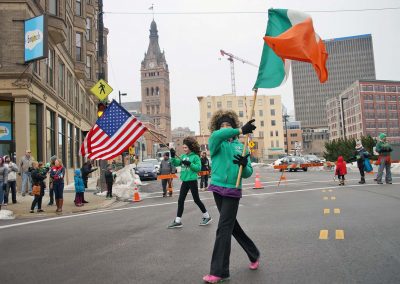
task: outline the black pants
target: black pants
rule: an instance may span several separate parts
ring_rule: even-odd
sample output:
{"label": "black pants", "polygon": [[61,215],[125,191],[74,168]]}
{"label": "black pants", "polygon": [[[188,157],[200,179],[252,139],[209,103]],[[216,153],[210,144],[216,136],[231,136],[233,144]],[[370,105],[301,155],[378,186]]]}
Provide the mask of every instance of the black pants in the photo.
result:
{"label": "black pants", "polygon": [[17,202],[16,197],[16,181],[8,181],[6,187],[6,189],[4,197],[4,203],[8,203],[8,198],[10,190],[11,192],[12,199],[12,203],[16,204],[15,203]]}
{"label": "black pants", "polygon": [[110,183],[107,183],[107,196],[105,197],[111,197],[112,199],[112,185],[114,184]]}
{"label": "black pants", "polygon": [[201,177],[200,184],[200,188],[203,188],[203,183],[204,185],[204,187],[207,188],[208,186],[208,175],[204,175],[202,176]]}
{"label": "black pants", "polygon": [[213,193],[216,204],[220,215],[211,263],[210,274],[224,278],[229,277],[229,266],[231,247],[231,238],[232,234],[234,237],[246,253],[250,261],[254,262],[258,259],[260,255],[259,251],[253,242],[245,233],[236,219],[240,198],[223,197],[216,193]]}
{"label": "black pants", "polygon": [[345,180],[345,176],[343,175],[338,175],[338,179],[339,181],[343,180],[344,181]]}
{"label": "black pants", "polygon": [[362,178],[365,177],[364,165],[362,164],[363,165],[358,165],[358,167],[360,174]]}
{"label": "black pants", "polygon": [[54,202],[54,195],[53,184],[50,184],[49,189],[49,195],[50,199],[49,204],[51,204],[51,206]]}
{"label": "black pants", "polygon": [[206,213],[207,211],[203,203],[201,202],[198,191],[198,187],[197,180],[192,180],[194,181],[183,181],[181,185],[178,203],[177,217],[182,217],[182,216],[184,209],[184,204],[187,194],[190,188],[194,202],[198,205],[198,206],[202,212],[202,213]]}
{"label": "black pants", "polygon": [[163,195],[166,195],[167,193],[167,183],[169,188],[172,187],[172,179],[162,179],[161,183],[162,185]]}
{"label": "black pants", "polygon": [[35,210],[34,209],[37,203],[38,207],[38,210],[41,210],[42,202],[43,195],[36,195],[35,194],[34,199],[31,206],[31,210]]}
{"label": "black pants", "polygon": [[83,180],[85,189],[89,187],[87,185],[88,183],[88,177],[84,177]]}

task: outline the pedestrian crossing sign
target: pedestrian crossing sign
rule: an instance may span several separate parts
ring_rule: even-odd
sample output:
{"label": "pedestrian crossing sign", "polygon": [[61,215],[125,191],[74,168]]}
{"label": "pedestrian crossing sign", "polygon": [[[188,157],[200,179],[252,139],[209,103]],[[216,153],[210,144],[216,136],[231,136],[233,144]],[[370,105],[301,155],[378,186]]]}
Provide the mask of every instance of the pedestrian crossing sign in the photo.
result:
{"label": "pedestrian crossing sign", "polygon": [[252,148],[255,146],[255,142],[254,141],[250,141],[249,143],[249,147]]}
{"label": "pedestrian crossing sign", "polygon": [[105,80],[101,79],[89,90],[102,101],[106,99],[109,94],[114,90],[112,88]]}

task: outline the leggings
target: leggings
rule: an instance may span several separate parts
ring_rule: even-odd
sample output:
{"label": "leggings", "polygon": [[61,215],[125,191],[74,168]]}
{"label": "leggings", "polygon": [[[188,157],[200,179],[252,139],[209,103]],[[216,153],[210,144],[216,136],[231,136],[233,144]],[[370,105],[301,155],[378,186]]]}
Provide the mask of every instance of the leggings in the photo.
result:
{"label": "leggings", "polygon": [[184,209],[184,204],[188,191],[190,190],[192,194],[194,202],[195,202],[202,212],[202,213],[206,213],[207,211],[204,205],[200,199],[198,191],[198,185],[197,180],[193,180],[191,181],[183,181],[181,185],[178,203],[177,217],[182,217],[182,216]]}
{"label": "leggings", "polygon": [[55,199],[63,199],[64,182],[53,182],[53,188],[55,196]]}

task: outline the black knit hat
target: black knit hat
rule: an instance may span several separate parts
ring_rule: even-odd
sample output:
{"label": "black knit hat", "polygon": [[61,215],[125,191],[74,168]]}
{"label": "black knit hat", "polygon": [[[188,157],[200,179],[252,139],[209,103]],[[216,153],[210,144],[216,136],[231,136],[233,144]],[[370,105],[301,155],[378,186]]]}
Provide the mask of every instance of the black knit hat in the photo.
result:
{"label": "black knit hat", "polygon": [[233,127],[231,128],[237,128],[235,121],[230,117],[228,116],[222,116],[222,117],[218,119],[218,128],[220,128],[222,124],[222,123],[227,122]]}

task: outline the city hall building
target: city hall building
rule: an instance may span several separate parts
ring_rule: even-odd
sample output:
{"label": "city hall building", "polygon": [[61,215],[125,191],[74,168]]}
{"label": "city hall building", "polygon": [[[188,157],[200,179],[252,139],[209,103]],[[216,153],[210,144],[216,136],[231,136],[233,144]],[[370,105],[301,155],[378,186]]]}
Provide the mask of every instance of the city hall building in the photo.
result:
{"label": "city hall building", "polygon": [[[67,170],[66,182],[71,182],[73,178],[72,169],[81,167],[83,161],[80,152],[80,146],[85,134],[92,126],[97,118],[97,107],[98,99],[88,91],[96,82],[100,72],[107,78],[107,60],[106,51],[108,29],[103,29],[104,56],[100,63],[98,59],[99,36],[97,21],[98,10],[96,1],[47,0],[29,1],[0,1],[0,156],[9,155],[16,158],[18,162],[28,148],[32,151],[32,155],[36,160],[48,162],[51,156],[56,155],[61,158]],[[29,46],[33,41],[42,37],[48,42],[48,47],[42,59],[26,62],[27,53],[25,48],[32,49],[35,45]],[[26,20],[45,14],[45,23],[43,31],[33,30],[31,34],[25,34],[27,27]],[[23,43],[26,36],[29,42]]]}

